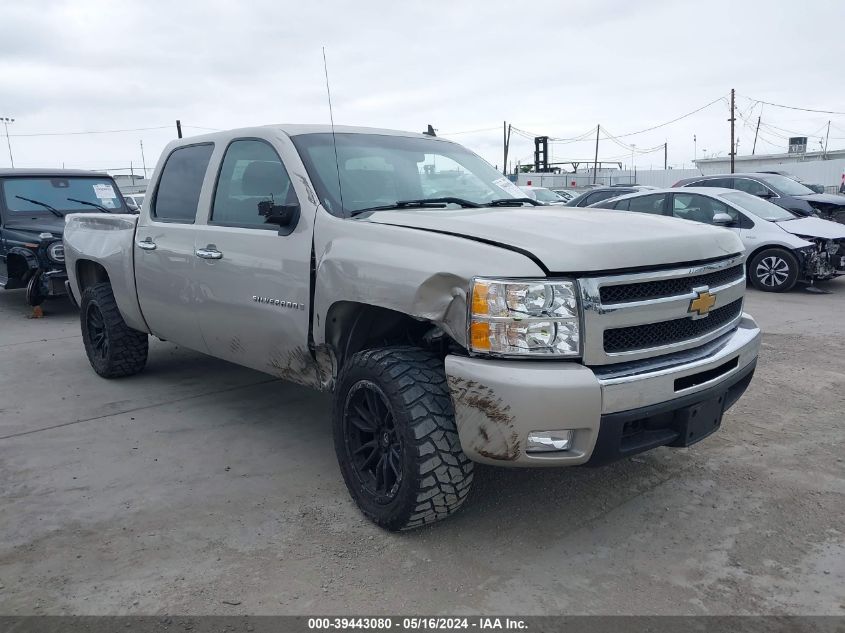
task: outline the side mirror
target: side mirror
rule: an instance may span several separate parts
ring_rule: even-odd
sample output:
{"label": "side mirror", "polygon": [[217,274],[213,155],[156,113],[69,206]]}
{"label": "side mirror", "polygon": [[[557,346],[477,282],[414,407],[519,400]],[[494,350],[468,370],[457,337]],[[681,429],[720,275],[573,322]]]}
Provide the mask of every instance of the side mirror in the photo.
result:
{"label": "side mirror", "polygon": [[756,196],[761,198],[764,199],[770,199],[774,196],[773,195],[770,191],[766,190],[762,190],[755,194]]}
{"label": "side mirror", "polygon": [[269,201],[262,201],[258,203],[258,213],[265,218],[265,223],[270,224],[275,224],[281,226],[288,226],[297,218],[300,208],[298,204],[286,205],[274,205],[273,202]]}
{"label": "side mirror", "polygon": [[729,214],[725,213],[715,213],[711,222],[715,225],[722,226],[729,226],[734,224],[734,220]]}
{"label": "side mirror", "polygon": [[136,212],[140,211],[138,206],[135,202],[130,199],[125,199],[125,203],[127,207],[128,208],[132,211]]}

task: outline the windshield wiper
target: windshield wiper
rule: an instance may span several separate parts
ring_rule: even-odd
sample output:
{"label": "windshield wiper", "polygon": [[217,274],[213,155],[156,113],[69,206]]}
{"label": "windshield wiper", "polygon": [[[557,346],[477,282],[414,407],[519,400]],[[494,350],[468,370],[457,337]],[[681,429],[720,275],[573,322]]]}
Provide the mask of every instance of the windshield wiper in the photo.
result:
{"label": "windshield wiper", "polygon": [[112,213],[107,208],[97,203],[92,202],[74,198],[67,198],[67,200],[81,204],[91,206],[96,208],[106,213]]}
{"label": "windshield wiper", "polygon": [[28,198],[18,195],[15,196],[15,197],[22,200],[41,206],[47,209],[51,212],[58,217],[64,217],[64,215],[53,207],[46,203],[36,200]]}
{"label": "windshield wiper", "polygon": [[394,210],[408,208],[443,208],[448,204],[457,204],[465,208],[479,208],[483,205],[465,199],[454,197],[440,197],[438,198],[432,198],[412,200],[402,200],[391,204],[360,209],[350,212],[350,217],[354,217],[366,212],[384,210]]}
{"label": "windshield wiper", "polygon": [[524,203],[528,203],[534,206],[541,206],[541,203],[529,197],[522,197],[518,198],[506,198],[496,199],[485,204],[492,207],[498,206],[520,206]]}

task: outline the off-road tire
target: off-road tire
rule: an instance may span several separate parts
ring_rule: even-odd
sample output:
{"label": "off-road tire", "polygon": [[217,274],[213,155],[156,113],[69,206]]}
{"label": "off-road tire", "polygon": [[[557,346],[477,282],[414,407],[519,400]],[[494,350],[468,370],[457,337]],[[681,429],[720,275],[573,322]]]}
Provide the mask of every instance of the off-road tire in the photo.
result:
{"label": "off-road tire", "polygon": [[[131,328],[125,323],[119,311],[109,283],[101,282],[88,287],[83,293],[80,305],[80,315],[82,336],[87,356],[92,367],[96,373],[105,378],[115,378],[133,375],[141,371],[146,364],[148,353],[148,335]],[[100,339],[94,334],[89,319],[95,314],[96,310],[102,318],[102,331],[106,338],[107,347],[103,350],[102,346],[98,346]]]}
{"label": "off-road tire", "polygon": [[[473,464],[462,451],[455,423],[454,409],[447,384],[442,359],[422,349],[414,347],[389,347],[359,352],[350,358],[341,371],[334,394],[333,421],[335,448],[341,471],[349,492],[363,513],[380,527],[393,531],[415,528],[446,518],[461,506],[469,493],[473,477]],[[352,457],[350,434],[354,433],[347,411],[354,395],[361,389],[370,389],[383,395],[393,422],[401,456],[401,475],[393,485],[395,492],[391,498],[377,495],[368,488]]]}
{"label": "off-road tire", "polygon": [[[799,264],[797,258],[790,252],[781,248],[766,248],[755,255],[751,260],[748,267],[748,275],[751,282],[758,290],[769,292],[786,292],[792,289],[798,281],[799,273]],[[760,270],[767,267],[768,263],[774,263],[777,267],[777,271],[786,270],[785,277],[779,273],[774,276],[761,275]],[[786,269],[782,268],[778,262],[782,262],[786,265]]]}

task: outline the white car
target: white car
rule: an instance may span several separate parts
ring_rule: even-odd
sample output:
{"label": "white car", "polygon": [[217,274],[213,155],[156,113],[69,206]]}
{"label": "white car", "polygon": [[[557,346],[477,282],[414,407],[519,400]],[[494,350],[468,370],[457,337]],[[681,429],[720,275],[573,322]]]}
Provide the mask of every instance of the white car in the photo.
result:
{"label": "white car", "polygon": [[748,277],[753,285],[760,290],[775,292],[789,291],[797,283],[829,279],[845,273],[845,226],[836,222],[810,217],[800,217],[774,204],[748,193],[732,189],[705,187],[684,187],[631,194],[593,205],[600,208],[633,211],[671,216],[703,223],[723,226],[738,234],[746,248]]}
{"label": "white car", "polygon": [[124,194],[124,199],[128,208],[135,213],[139,213],[145,197],[145,194],[133,193],[135,194]]}
{"label": "white car", "polygon": [[530,198],[535,200],[545,205],[551,205],[562,206],[566,204],[567,200],[563,197],[548,188],[533,186],[520,186],[519,188]]}

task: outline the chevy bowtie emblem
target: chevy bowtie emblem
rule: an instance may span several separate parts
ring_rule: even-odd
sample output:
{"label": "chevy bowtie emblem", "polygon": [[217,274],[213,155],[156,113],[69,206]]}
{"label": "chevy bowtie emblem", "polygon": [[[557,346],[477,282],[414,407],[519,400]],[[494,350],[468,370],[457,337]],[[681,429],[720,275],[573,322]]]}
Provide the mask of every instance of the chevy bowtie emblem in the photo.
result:
{"label": "chevy bowtie emblem", "polygon": [[716,303],[716,296],[710,293],[708,288],[702,289],[695,289],[696,297],[691,300],[688,310],[689,313],[692,313],[698,317],[703,317],[707,315]]}

